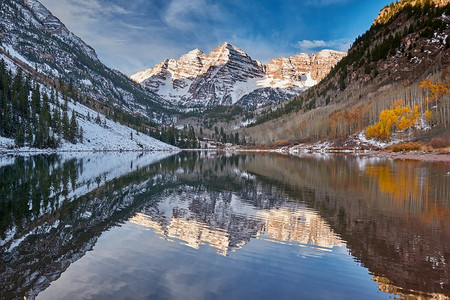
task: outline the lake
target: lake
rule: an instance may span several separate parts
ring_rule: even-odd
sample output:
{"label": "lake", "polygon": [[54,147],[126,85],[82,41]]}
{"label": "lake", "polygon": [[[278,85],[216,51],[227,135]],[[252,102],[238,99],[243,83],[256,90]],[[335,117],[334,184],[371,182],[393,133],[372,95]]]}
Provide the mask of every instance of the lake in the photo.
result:
{"label": "lake", "polygon": [[450,297],[450,164],[392,160],[338,155],[309,155],[295,157],[272,154],[237,154],[205,152],[158,153],[72,153],[30,156],[1,156],[0,162],[0,299],[180,299],[390,299],[395,298],[446,299]]}

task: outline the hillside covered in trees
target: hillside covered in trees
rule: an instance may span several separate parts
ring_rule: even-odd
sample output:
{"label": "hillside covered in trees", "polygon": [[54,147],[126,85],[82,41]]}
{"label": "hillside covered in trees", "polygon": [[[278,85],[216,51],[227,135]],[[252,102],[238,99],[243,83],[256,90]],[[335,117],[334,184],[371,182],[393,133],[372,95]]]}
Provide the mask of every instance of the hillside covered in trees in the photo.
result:
{"label": "hillside covered in trees", "polygon": [[[15,144],[19,147],[27,146],[37,148],[57,148],[60,144],[62,139],[66,140],[74,144],[83,139],[83,129],[78,125],[74,111],[69,112],[67,102],[61,106],[57,100],[58,94],[53,90],[50,95],[41,91],[40,85],[32,82],[30,78],[24,76],[20,70],[15,76],[7,69],[3,60],[0,63],[0,135],[6,137],[15,139]],[[29,100],[31,94],[31,102]]]}
{"label": "hillside covered in trees", "polygon": [[385,7],[367,32],[356,39],[347,56],[338,63],[324,80],[298,97],[263,114],[248,128],[239,131],[249,141],[256,144],[271,144],[282,141],[295,143],[296,142],[326,140],[343,140],[377,122],[382,111],[391,107],[395,101],[402,99],[404,104],[412,108],[417,105],[421,114],[432,107],[435,118],[432,127],[448,126],[448,118],[449,95],[445,93],[434,106],[424,105],[430,91],[419,83],[427,79],[434,84],[440,84],[448,89],[450,82],[447,70],[450,64],[450,5],[448,0],[424,0],[418,1],[404,0]]}

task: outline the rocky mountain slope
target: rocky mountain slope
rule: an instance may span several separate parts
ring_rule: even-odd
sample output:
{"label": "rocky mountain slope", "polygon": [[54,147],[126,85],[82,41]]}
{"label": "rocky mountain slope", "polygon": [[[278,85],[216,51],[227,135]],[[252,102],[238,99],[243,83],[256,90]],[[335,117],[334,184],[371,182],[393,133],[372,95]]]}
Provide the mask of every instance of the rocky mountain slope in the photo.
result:
{"label": "rocky mountain slope", "polygon": [[313,82],[320,82],[340,60],[346,56],[346,53],[330,50],[323,50],[315,54],[308,55],[303,53],[289,57],[283,57],[271,60],[268,64],[266,73],[268,77],[275,80],[274,84],[278,81],[286,81],[292,83],[302,82],[309,80],[303,76],[309,76]]}
{"label": "rocky mountain slope", "polygon": [[68,151],[108,149],[109,150],[172,150],[176,148],[149,136],[151,127],[156,125],[155,121],[163,122],[168,115],[167,109],[154,100],[159,98],[143,89],[118,71],[111,70],[101,63],[94,50],[73,34],[37,0],[0,0],[0,70],[2,81],[0,85],[0,121],[0,152],[27,151],[45,151],[49,148]]}
{"label": "rocky mountain slope", "polygon": [[72,85],[81,92],[94,99],[102,102],[109,103],[127,110],[142,113],[155,120],[160,118],[164,110],[160,104],[159,96],[143,89],[117,70],[113,70],[105,66],[98,58],[94,50],[66,28],[64,24],[48,10],[38,0],[0,0],[0,55],[9,56],[17,60],[26,67],[33,68],[36,73],[44,75],[55,80],[54,86],[61,82]]}
{"label": "rocky mountain slope", "polygon": [[[449,83],[448,69],[450,65],[450,0],[421,1],[417,0],[404,0],[383,8],[371,27],[366,33],[356,39],[348,53],[320,83],[277,109],[268,112],[260,116],[253,126],[241,133],[255,143],[273,143],[277,141],[293,141],[342,140],[362,131],[366,126],[376,123],[381,111],[390,107],[397,100],[402,99],[404,104],[411,107],[426,101],[426,91],[418,87],[421,81],[429,79],[433,82]],[[447,114],[448,97],[441,105],[433,108],[436,112],[435,123],[446,124],[450,121]],[[421,114],[428,108],[421,106]]]}
{"label": "rocky mountain slope", "polygon": [[179,60],[167,59],[150,69],[135,74],[130,77],[150,91],[158,94],[168,102],[189,107],[202,106],[227,105],[237,104],[248,108],[264,106],[286,100],[314,85],[324,77],[339,60],[345,57],[345,53],[328,50],[324,50],[315,55],[301,54],[287,58],[285,57],[274,59],[266,66],[262,63],[249,57],[244,51],[228,43],[224,43],[207,55],[200,50],[196,49],[180,57]]}
{"label": "rocky mountain slope", "polygon": [[[144,133],[137,127],[130,124],[111,120],[110,113],[105,114],[88,107],[80,102],[74,101],[64,94],[57,94],[53,88],[38,83],[33,79],[29,81],[34,87],[27,87],[27,84],[19,84],[25,80],[20,75],[20,66],[16,65],[15,61],[6,57],[0,60],[0,77],[2,81],[0,88],[0,135],[0,154],[13,153],[17,151],[28,152],[46,152],[50,149],[64,151],[129,150],[164,150],[173,151],[177,148],[160,141]],[[15,74],[14,78],[4,74]]]}

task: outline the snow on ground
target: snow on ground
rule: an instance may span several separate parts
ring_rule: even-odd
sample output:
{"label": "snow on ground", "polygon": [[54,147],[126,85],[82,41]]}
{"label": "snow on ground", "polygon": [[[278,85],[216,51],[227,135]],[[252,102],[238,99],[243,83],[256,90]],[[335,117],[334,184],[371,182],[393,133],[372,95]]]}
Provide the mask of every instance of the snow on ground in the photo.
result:
{"label": "snow on ground", "polygon": [[254,119],[248,119],[244,121],[242,121],[234,126],[233,129],[235,129],[235,130],[243,127],[247,127],[249,125],[254,123],[255,121],[256,123],[256,119],[252,118]]}
{"label": "snow on ground", "polygon": [[[34,64],[30,62],[24,57],[15,50],[12,46],[8,45],[2,45],[1,47],[12,56],[30,66],[31,67],[35,66],[34,65]],[[2,54],[2,58],[4,57]],[[14,68],[15,70],[15,67]]]}
{"label": "snow on ground", "polygon": [[[103,115],[99,114],[95,111],[79,103],[68,102],[69,116],[71,115],[71,111],[75,110],[77,117],[78,124],[83,128],[83,143],[73,144],[67,141],[63,140],[61,146],[56,150],[63,151],[95,151],[106,150],[110,151],[133,150],[177,151],[176,147],[167,144],[142,133],[139,133],[135,130],[108,119]],[[29,147],[24,147],[17,149],[11,149],[14,145],[14,140],[2,137],[0,137],[0,152],[4,152],[8,153],[20,151],[31,152],[48,152],[49,150],[34,149]],[[95,120],[98,114],[101,120],[99,125]],[[86,119],[89,113],[90,120]]]}
{"label": "snow on ground", "polygon": [[[77,120],[79,124],[83,129],[83,143],[73,144],[65,141],[61,146],[61,150],[67,151],[76,150],[174,150],[177,148],[167,144],[142,133],[139,133],[135,130],[108,119],[101,115],[100,116],[101,121],[99,125],[94,121],[97,116],[97,112],[85,106],[78,103],[69,103],[69,111],[75,110],[77,114]],[[90,120],[86,119],[89,112]]]}
{"label": "snow on ground", "polygon": [[259,88],[261,88],[262,87],[258,86],[258,81],[262,79],[259,78],[251,78],[246,81],[238,81],[233,85],[233,89],[230,95],[232,99],[232,103],[234,104],[239,101],[242,97],[250,93]]}
{"label": "snow on ground", "polygon": [[234,104],[240,100],[244,96],[258,89],[263,88],[278,88],[283,89],[295,87],[298,87],[298,93],[300,93],[308,88],[313,86],[317,84],[317,82],[311,79],[310,73],[305,74],[307,75],[302,76],[302,81],[295,81],[275,79],[268,76],[261,78],[251,78],[246,81],[242,82],[239,81],[234,84],[233,91],[229,94],[232,98],[232,103]]}
{"label": "snow on ground", "polygon": [[[103,115],[100,114],[101,124],[96,124],[95,119],[99,113],[79,103],[75,103],[69,102],[69,118],[73,109],[77,116],[77,121],[83,129],[83,139],[82,143],[72,144],[66,141],[62,141],[62,144],[58,150],[63,151],[80,151],[113,150],[167,150],[172,151],[178,149],[142,133],[139,133],[135,130],[108,119]],[[31,152],[47,152],[52,150],[45,150],[35,149],[28,147],[23,147],[19,149],[14,149],[14,140],[0,136],[0,153],[8,153],[20,151]],[[34,66],[8,44],[0,46],[12,56],[22,61],[31,66]],[[4,60],[7,67],[15,73],[17,67],[15,63],[5,55],[0,55],[0,58]],[[41,90],[48,94],[52,93],[48,87],[41,85]],[[63,98],[58,98],[60,103],[64,102]],[[90,115],[90,120],[86,119],[88,114]],[[88,85],[88,82],[83,83]]]}
{"label": "snow on ground", "polygon": [[362,131],[355,137],[354,141],[356,144],[361,145],[369,146],[377,148],[383,148],[391,144],[399,142],[394,140],[390,142],[386,142],[373,139],[367,139],[366,135],[365,135],[364,131]]}

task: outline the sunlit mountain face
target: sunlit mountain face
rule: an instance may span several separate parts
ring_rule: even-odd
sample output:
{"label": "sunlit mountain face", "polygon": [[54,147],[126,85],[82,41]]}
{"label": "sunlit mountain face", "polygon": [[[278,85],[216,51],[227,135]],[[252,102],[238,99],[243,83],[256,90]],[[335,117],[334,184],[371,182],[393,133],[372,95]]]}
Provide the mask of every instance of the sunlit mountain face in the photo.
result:
{"label": "sunlit mountain face", "polygon": [[[450,238],[447,165],[363,158],[319,156],[291,157],[272,155],[226,155],[193,152],[173,155],[165,154],[85,154],[1,159],[0,171],[2,175],[1,230],[1,290],[5,298],[34,297],[49,299],[82,297],[89,298],[140,296],[156,298],[213,295],[218,298],[241,298],[280,294],[285,296],[329,294],[339,298],[353,297],[384,298],[394,295],[401,297],[449,297],[447,256]],[[107,167],[106,161],[117,161],[117,167]],[[25,177],[23,170],[29,170],[37,176]],[[15,193],[7,193],[5,187],[11,188]],[[114,289],[105,288],[113,283]]]}

